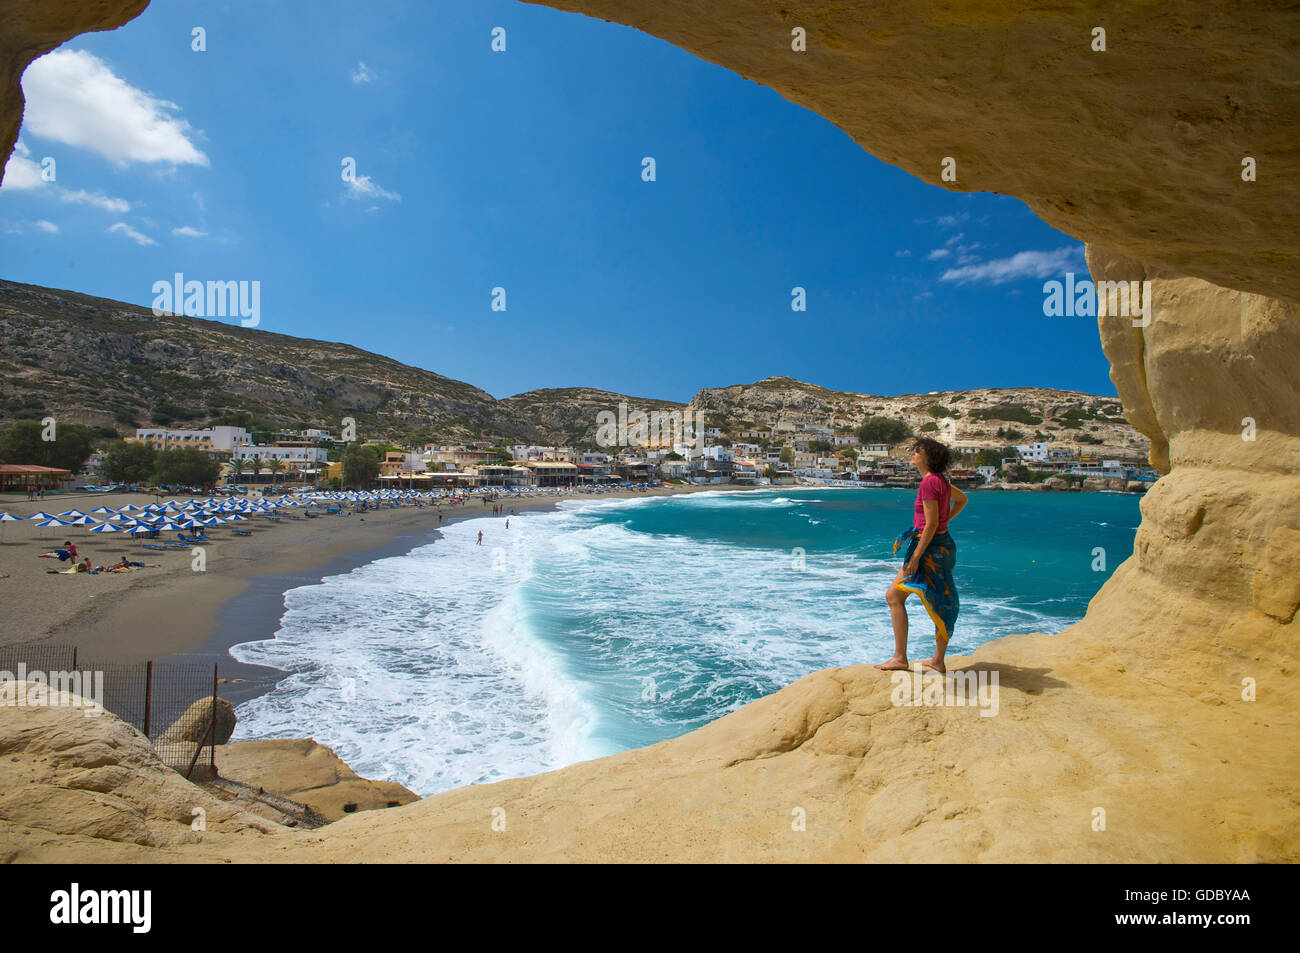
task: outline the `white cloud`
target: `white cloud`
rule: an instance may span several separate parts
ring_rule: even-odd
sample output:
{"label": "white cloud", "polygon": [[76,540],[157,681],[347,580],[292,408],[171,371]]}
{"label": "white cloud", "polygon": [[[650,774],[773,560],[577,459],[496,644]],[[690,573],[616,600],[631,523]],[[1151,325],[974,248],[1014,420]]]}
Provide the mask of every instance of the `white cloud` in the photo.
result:
{"label": "white cloud", "polygon": [[20,139],[16,144],[15,148],[7,163],[4,171],[3,188],[7,189],[22,190],[38,188],[46,184],[41,174],[42,170],[39,163],[30,159],[30,151]]}
{"label": "white cloud", "polygon": [[57,50],[35,60],[26,70],[22,83],[27,102],[24,124],[31,134],[74,146],[90,149],[119,164],[135,162],[209,165],[208,157],[191,142],[189,123],[172,115],[180,107],[135,88],[116,75],[103,61],[87,51]]}
{"label": "white cloud", "polygon": [[19,235],[34,231],[49,234],[57,233],[59,229],[57,225],[46,220],[37,220],[30,222],[3,222],[3,231],[8,234]]}
{"label": "white cloud", "polygon": [[155,245],[156,243],[153,239],[133,229],[124,223],[118,222],[106,229],[107,233],[117,233],[122,234],[142,245]]}
{"label": "white cloud", "polygon": [[345,197],[358,198],[385,199],[398,202],[402,201],[400,194],[386,190],[373,181],[370,177],[362,175],[346,181]]}
{"label": "white cloud", "polygon": [[192,194],[192,198],[195,202],[201,212],[206,211],[206,203],[202,194],[196,191]]}
{"label": "white cloud", "polygon": [[895,252],[895,256],[899,258],[903,258],[910,257],[911,255],[910,249],[904,249]]}
{"label": "white cloud", "polygon": [[1080,248],[1076,246],[1049,251],[1022,251],[1010,257],[946,270],[939,280],[956,282],[960,284],[974,283],[1001,284],[1009,281],[1026,278],[1043,278],[1076,268],[1081,260]]}
{"label": "white cloud", "polygon": [[171,229],[174,236],[191,237],[197,238],[202,237],[206,237],[208,233],[189,226],[184,226]]}
{"label": "white cloud", "polygon": [[59,195],[62,202],[80,204],[87,204],[115,214],[125,214],[131,210],[131,204],[124,199],[108,196],[98,192],[90,192],[83,190],[62,190]]}
{"label": "white cloud", "polygon": [[945,248],[938,248],[933,250],[927,255],[927,259],[933,261],[948,257],[951,253],[949,249]]}
{"label": "white cloud", "polygon": [[969,213],[962,212],[956,215],[951,215],[939,216],[936,220],[937,224],[943,227],[955,227],[969,219]]}
{"label": "white cloud", "polygon": [[359,61],[356,69],[351,74],[351,79],[353,83],[358,85],[373,82],[377,74],[366,65],[363,61]]}

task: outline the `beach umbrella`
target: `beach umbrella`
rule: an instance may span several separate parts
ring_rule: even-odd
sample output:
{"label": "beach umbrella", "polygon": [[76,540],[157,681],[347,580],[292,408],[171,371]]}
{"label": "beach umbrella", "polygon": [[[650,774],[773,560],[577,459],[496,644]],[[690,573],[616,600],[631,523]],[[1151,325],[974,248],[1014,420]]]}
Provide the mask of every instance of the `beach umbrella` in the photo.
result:
{"label": "beach umbrella", "polygon": [[2,539],[4,530],[3,524],[12,521],[22,521],[21,518],[13,516],[7,512],[3,513],[0,513],[0,539]]}
{"label": "beach umbrella", "polygon": [[109,533],[118,531],[115,527],[106,522],[91,529],[90,532],[95,533]]}
{"label": "beach umbrella", "polygon": [[55,518],[53,514],[49,514],[43,511],[40,511],[26,518],[28,520],[42,520]]}
{"label": "beach umbrella", "polygon": [[137,511],[141,509],[133,504],[127,504],[118,508],[116,512],[123,513]]}
{"label": "beach umbrella", "polygon": [[91,514],[102,514],[115,512],[113,510],[107,507],[99,507],[91,511]]}
{"label": "beach umbrella", "polygon": [[129,530],[122,530],[129,535],[133,535],[138,536],[141,543],[143,544],[144,538],[152,533],[153,529],[147,525],[142,523]]}
{"label": "beach umbrella", "polygon": [[152,528],[161,531],[180,531],[186,527],[176,525],[170,522],[165,522]]}
{"label": "beach umbrella", "polygon": [[69,521],[70,525],[91,525],[99,523],[100,521],[84,514],[83,516]]}
{"label": "beach umbrella", "polygon": [[84,514],[78,510],[75,509],[63,512],[57,515],[61,518],[75,518],[84,516]]}

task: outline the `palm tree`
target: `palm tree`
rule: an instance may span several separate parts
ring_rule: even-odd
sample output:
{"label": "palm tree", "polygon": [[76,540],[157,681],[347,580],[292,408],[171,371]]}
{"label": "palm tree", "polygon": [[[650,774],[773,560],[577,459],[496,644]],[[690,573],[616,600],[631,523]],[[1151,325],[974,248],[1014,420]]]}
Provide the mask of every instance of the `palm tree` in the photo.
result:
{"label": "palm tree", "polygon": [[273,487],[276,481],[276,475],[285,469],[285,465],[284,461],[278,458],[271,458],[268,463],[268,467],[271,471]]}
{"label": "palm tree", "polygon": [[235,481],[238,485],[240,478],[246,466],[245,459],[238,457],[234,457],[231,462],[230,467],[236,479]]}
{"label": "palm tree", "polygon": [[254,454],[244,460],[249,467],[249,471],[254,483],[258,482],[262,461],[259,455]]}

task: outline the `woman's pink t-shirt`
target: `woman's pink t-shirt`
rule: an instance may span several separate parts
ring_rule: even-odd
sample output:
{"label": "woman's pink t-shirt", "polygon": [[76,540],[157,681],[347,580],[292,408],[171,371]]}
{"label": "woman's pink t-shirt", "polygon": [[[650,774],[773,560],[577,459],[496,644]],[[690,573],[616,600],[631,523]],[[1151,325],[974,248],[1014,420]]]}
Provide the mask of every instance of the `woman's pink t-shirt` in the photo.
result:
{"label": "woman's pink t-shirt", "polygon": [[915,504],[914,528],[924,530],[926,523],[923,500],[937,500],[939,521],[936,532],[945,532],[948,527],[951,498],[951,486],[945,478],[935,473],[929,473],[921,480]]}

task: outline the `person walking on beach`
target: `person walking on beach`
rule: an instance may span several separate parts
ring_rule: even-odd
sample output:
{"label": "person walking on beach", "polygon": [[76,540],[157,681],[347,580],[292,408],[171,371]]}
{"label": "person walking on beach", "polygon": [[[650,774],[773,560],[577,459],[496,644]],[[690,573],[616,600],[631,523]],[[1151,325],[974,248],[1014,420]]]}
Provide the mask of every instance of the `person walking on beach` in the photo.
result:
{"label": "person walking on beach", "polygon": [[483,534],[481,530],[477,533],[477,545],[481,546],[482,542]]}
{"label": "person walking on beach", "polygon": [[891,658],[875,667],[884,670],[906,670],[909,665],[907,656],[908,620],[905,602],[909,595],[917,594],[936,628],[936,649],[934,658],[921,663],[939,673],[946,672],[944,657],[959,610],[959,601],[953,573],[956,560],[956,546],[948,531],[949,524],[968,503],[967,494],[952,485],[946,474],[951,456],[947,446],[931,438],[917,438],[912,445],[911,463],[922,475],[914,508],[913,524],[894,541],[894,553],[904,542],[908,543],[903,566],[886,592],[895,638],[895,652]]}

